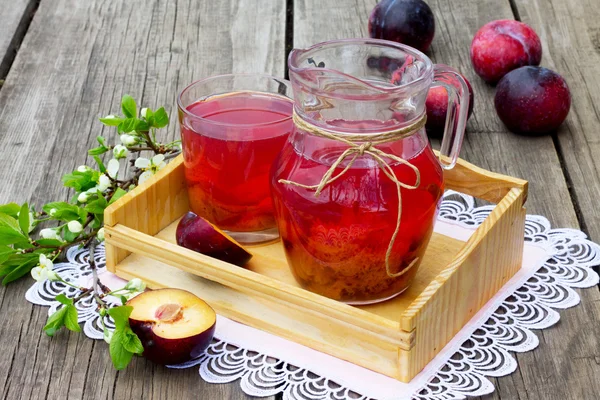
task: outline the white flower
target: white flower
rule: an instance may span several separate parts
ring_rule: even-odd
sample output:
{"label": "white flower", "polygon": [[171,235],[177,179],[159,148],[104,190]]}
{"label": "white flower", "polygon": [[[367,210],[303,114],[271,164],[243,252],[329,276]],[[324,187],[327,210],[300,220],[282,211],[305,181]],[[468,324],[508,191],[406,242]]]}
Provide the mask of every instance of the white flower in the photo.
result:
{"label": "white flower", "polygon": [[149,160],[147,158],[139,157],[135,162],[135,166],[140,169],[145,170],[142,174],[139,179],[139,183],[141,184],[166,166],[166,162],[164,160],[165,156],[162,154],[157,154]]}
{"label": "white flower", "polygon": [[38,282],[42,282],[46,280],[47,280],[48,274],[47,276],[47,271],[45,268],[39,267],[35,267],[31,270],[31,274],[32,278]]}
{"label": "white flower", "polygon": [[97,239],[101,242],[105,240],[105,233],[104,228],[100,228],[97,233]]}
{"label": "white flower", "polygon": [[50,281],[60,281],[61,279],[59,275],[55,272],[53,270],[49,270],[47,273],[47,279]]}
{"label": "white flower", "polygon": [[53,239],[61,241],[63,240],[55,229],[47,228],[46,229],[42,229],[40,232],[40,236],[45,239]]}
{"label": "white flower", "polygon": [[140,114],[143,118],[147,118],[147,114],[148,108],[142,108],[140,112]]}
{"label": "white flower", "polygon": [[105,192],[110,186],[111,182],[109,177],[104,174],[101,174],[99,178],[98,184],[95,189],[96,189],[101,192]]}
{"label": "white flower", "polygon": [[86,172],[91,169],[89,167],[85,165],[82,165],[77,168],[78,173],[79,172],[83,172],[82,173]]}
{"label": "white flower", "polygon": [[68,221],[67,228],[73,233],[78,233],[82,231],[83,230],[83,226],[82,225],[79,221],[74,220],[69,222]]}
{"label": "white flower", "polygon": [[129,153],[126,147],[122,145],[116,145],[113,149],[113,154],[116,159],[126,158],[127,157]]}
{"label": "white flower", "polygon": [[[39,259],[39,265],[31,270],[31,274],[34,279],[39,282],[43,282],[49,278],[49,273],[52,272],[53,264],[52,260],[48,259],[44,254],[40,254]],[[53,278],[55,274],[54,273]]]}
{"label": "white flower", "polygon": [[139,178],[139,184],[142,184],[152,176],[154,174],[150,171],[146,171],[142,173]]}
{"label": "white flower", "polygon": [[45,268],[51,269],[53,268],[53,264],[52,260],[48,259],[44,254],[40,254],[39,259],[40,267]]}
{"label": "white flower", "polygon": [[109,344],[110,344],[111,341],[113,336],[113,331],[110,330],[106,328],[104,330],[103,337],[105,342]]}
{"label": "white flower", "polygon": [[120,140],[123,145],[127,146],[131,146],[136,144],[138,140],[135,136],[127,134],[124,134],[120,135]]}
{"label": "white flower", "polygon": [[88,200],[88,194],[87,192],[83,192],[79,194],[77,198],[77,201],[81,203],[86,203]]}
{"label": "white flower", "polygon": [[146,289],[146,285],[141,279],[137,278],[134,278],[128,282],[125,287],[125,289],[134,292],[142,292]]}
{"label": "white flower", "polygon": [[57,211],[57,209],[56,208],[52,208],[51,210],[50,208],[49,214],[50,216],[54,216]]}
{"label": "white flower", "polygon": [[109,176],[114,179],[117,177],[120,166],[120,165],[118,160],[113,158],[108,163],[106,168],[108,176]]}

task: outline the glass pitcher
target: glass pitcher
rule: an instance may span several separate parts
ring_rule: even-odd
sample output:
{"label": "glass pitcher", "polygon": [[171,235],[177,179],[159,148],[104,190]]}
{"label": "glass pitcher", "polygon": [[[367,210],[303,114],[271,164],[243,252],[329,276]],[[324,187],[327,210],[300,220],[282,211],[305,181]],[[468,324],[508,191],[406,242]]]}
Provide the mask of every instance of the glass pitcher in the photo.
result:
{"label": "glass pitcher", "polygon": [[[296,49],[291,52],[288,62],[294,94],[294,129],[271,171],[271,186],[277,222],[288,262],[297,282],[306,289],[351,304],[367,304],[392,298],[405,290],[417,272],[432,233],[444,187],[442,170],[454,167],[462,143],[470,98],[466,83],[457,72],[445,66],[434,66],[430,59],[418,50],[394,42],[372,39],[349,39],[321,43],[306,49]],[[425,132],[425,99],[431,86],[445,86],[449,100],[447,121],[439,162],[431,148]]]}

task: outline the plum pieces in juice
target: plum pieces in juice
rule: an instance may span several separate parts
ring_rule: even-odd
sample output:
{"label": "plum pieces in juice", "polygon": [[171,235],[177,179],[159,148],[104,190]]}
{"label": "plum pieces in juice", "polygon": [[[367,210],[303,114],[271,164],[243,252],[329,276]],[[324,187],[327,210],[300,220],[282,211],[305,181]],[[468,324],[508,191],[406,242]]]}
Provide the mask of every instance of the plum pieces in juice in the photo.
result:
{"label": "plum pieces in juice", "polygon": [[[398,208],[396,187],[378,167],[353,166],[339,179],[325,188],[319,197],[314,197],[314,191],[278,184],[277,180],[281,177],[297,182],[310,182],[324,174],[329,166],[298,155],[291,146],[286,146],[280,158],[290,160],[275,170],[272,178],[276,213],[278,217],[280,233],[291,269],[299,283],[306,289],[334,299],[352,303],[370,302],[389,298],[403,291],[413,278],[431,235],[434,221],[443,189],[441,170],[429,148],[410,160],[421,172],[421,185],[415,190],[402,190],[403,211],[400,232],[394,245],[391,260],[391,272],[396,273],[407,267],[417,257],[417,265],[399,278],[389,278],[385,266],[385,254],[395,227]],[[393,170],[401,181],[414,182],[414,173],[407,166],[393,165]],[[337,175],[343,166],[332,175]]]}
{"label": "plum pieces in juice", "polygon": [[291,119],[292,103],[290,99],[275,95],[238,92],[194,103],[188,107],[188,111],[204,119],[191,128],[187,127],[182,128],[185,170],[191,209],[197,214],[207,219],[221,228],[239,232],[259,231],[275,227],[268,177],[272,163],[283,146],[293,126]]}

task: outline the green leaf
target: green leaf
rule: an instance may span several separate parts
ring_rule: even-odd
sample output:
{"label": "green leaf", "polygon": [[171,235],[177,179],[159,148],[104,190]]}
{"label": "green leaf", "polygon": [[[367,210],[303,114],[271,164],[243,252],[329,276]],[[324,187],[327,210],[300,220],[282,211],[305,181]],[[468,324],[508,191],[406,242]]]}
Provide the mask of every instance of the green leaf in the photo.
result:
{"label": "green leaf", "polygon": [[136,123],[137,119],[135,118],[126,118],[119,126],[119,132],[129,133],[135,130]]}
{"label": "green leaf", "polygon": [[135,100],[129,95],[125,95],[122,97],[121,106],[124,115],[129,118],[133,118],[137,117],[137,108]]}
{"label": "green leaf", "polygon": [[157,128],[162,128],[168,125],[169,121],[169,119],[168,115],[163,107],[160,107],[154,114],[154,122],[153,126]]}
{"label": "green leaf", "polygon": [[11,272],[14,268],[14,266],[8,265],[4,264],[6,265],[0,265],[0,277],[3,277]]}
{"label": "green leaf", "polygon": [[121,330],[129,326],[129,317],[132,311],[133,311],[133,307],[129,306],[117,306],[119,307],[114,307],[108,310],[108,314],[112,317],[115,324],[117,330]]}
{"label": "green leaf", "polygon": [[145,119],[149,126],[153,126],[154,122],[154,112],[149,108],[147,108],[146,111],[146,115],[144,119]]}
{"label": "green leaf", "polygon": [[99,196],[97,200],[92,201],[88,202],[84,209],[88,212],[94,214],[104,214],[104,211],[108,204],[106,200],[103,196]]}
{"label": "green leaf", "polygon": [[65,306],[66,310],[66,314],[64,318],[64,324],[66,328],[72,331],[76,332],[80,332],[81,328],[78,322],[78,313],[76,307],[72,305],[68,305],[70,306]]}
{"label": "green leaf", "polygon": [[27,239],[21,232],[17,231],[10,227],[4,226],[0,226],[0,245],[11,245]]}
{"label": "green leaf", "polygon": [[98,142],[101,146],[105,146],[106,148],[106,145],[105,138],[101,136],[97,136],[97,138],[96,138]]}
{"label": "green leaf", "polygon": [[107,147],[103,146],[98,146],[100,147],[93,148],[88,150],[88,155],[95,156],[100,155],[105,153],[109,150]]}
{"label": "green leaf", "polygon": [[28,274],[34,266],[36,266],[38,262],[38,254],[35,259],[29,259],[10,271],[2,271],[5,272],[9,272],[6,274],[0,274],[5,276],[1,284],[6,285]]}
{"label": "green leaf", "polygon": [[[82,216],[82,210],[85,214],[85,211],[76,205],[65,202],[51,202],[43,206],[43,210],[53,219],[57,220],[66,221],[79,220]],[[54,214],[50,216],[50,211],[55,208]]]}
{"label": "green leaf", "polygon": [[7,203],[9,204],[0,205],[0,213],[3,213],[8,215],[14,218],[16,218],[18,213],[20,210],[21,206],[15,203]]}
{"label": "green leaf", "polygon": [[103,118],[99,118],[99,119],[104,125],[109,126],[117,126],[121,123],[123,119],[118,117],[111,118],[109,117],[105,117]]}
{"label": "green leaf", "polygon": [[99,168],[100,172],[105,173],[106,173],[106,168],[104,164],[100,158],[95,155],[93,157],[97,164]]}
{"label": "green leaf", "polygon": [[30,222],[29,207],[27,203],[24,203],[21,208],[19,214],[19,220],[18,220],[21,231],[27,238],[29,235]]}
{"label": "green leaf", "polygon": [[127,301],[128,301],[126,297],[123,295],[121,295],[120,298],[121,303],[124,305],[126,305]]}
{"label": "green leaf", "polygon": [[115,329],[109,347],[110,356],[114,366],[117,370],[121,370],[127,367],[131,360],[133,356],[132,352],[128,351],[122,343],[124,332],[118,329]]}
{"label": "green leaf", "polygon": [[17,220],[16,217],[13,217],[7,214],[1,213],[0,211],[0,227],[5,226],[3,227],[8,227],[13,229],[16,231],[20,231],[19,225]]}
{"label": "green leaf", "polygon": [[68,242],[70,243],[77,239],[80,234],[81,233],[75,233],[70,231],[66,228],[64,228],[63,238]]}
{"label": "green leaf", "polygon": [[121,342],[124,348],[128,351],[135,354],[142,354],[144,350],[143,346],[138,336],[129,328],[124,331],[124,335],[121,336]]}
{"label": "green leaf", "polygon": [[114,203],[115,202],[127,193],[124,189],[120,188],[117,188],[117,189],[113,195],[109,203],[108,203],[109,205]]}
{"label": "green leaf", "polygon": [[48,336],[53,336],[61,327],[65,325],[65,319],[67,312],[67,306],[63,306],[51,315],[49,317],[46,324],[43,329]]}
{"label": "green leaf", "polygon": [[72,173],[63,175],[62,179],[64,186],[73,188],[78,192],[82,192],[96,186],[99,176],[99,171],[89,170],[84,172],[77,171],[73,171]]}
{"label": "green leaf", "polygon": [[95,214],[94,216],[94,220],[92,221],[90,225],[92,229],[97,229],[101,227],[102,228],[104,215],[102,214]]}
{"label": "green leaf", "polygon": [[138,119],[135,123],[135,131],[138,132],[147,132],[150,128],[149,124],[146,121]]}
{"label": "green leaf", "polygon": [[55,300],[59,302],[64,305],[73,305],[73,299],[70,298],[63,294],[60,294],[55,297]]}
{"label": "green leaf", "polygon": [[10,256],[16,252],[17,251],[8,246],[0,245],[0,265],[1,265],[6,261],[7,261]]}

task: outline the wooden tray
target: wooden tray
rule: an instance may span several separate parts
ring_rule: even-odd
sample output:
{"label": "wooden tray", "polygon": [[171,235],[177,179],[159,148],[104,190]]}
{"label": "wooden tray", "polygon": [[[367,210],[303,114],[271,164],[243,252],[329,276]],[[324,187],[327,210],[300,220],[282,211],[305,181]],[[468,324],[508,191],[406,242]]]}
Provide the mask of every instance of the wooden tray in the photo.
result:
{"label": "wooden tray", "polygon": [[175,229],[178,221],[189,209],[181,155],[158,174],[107,208],[105,213],[106,261],[109,270],[126,279],[141,278],[152,288],[173,287],[189,290],[205,300],[221,315],[343,359],[405,382],[410,381],[449,341],[469,320],[520,268],[522,259],[527,181],[488,172],[461,160],[454,169],[445,172],[446,187],[498,204],[493,211],[466,243],[434,232],[414,282],[405,293],[389,301],[375,305],[354,307],[326,298],[300,288],[289,270],[281,243],[250,247],[254,257],[245,269],[202,255],[179,246],[175,243]]}

